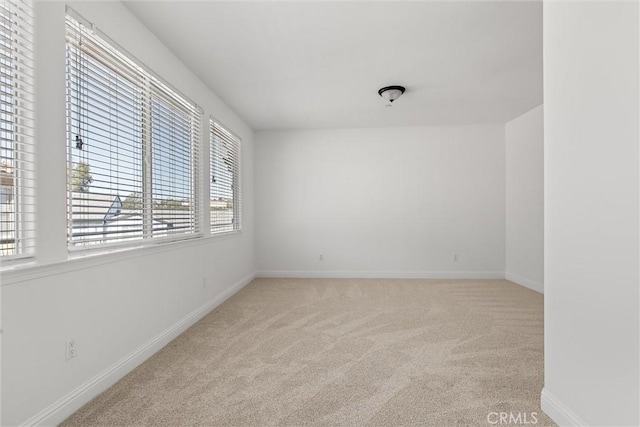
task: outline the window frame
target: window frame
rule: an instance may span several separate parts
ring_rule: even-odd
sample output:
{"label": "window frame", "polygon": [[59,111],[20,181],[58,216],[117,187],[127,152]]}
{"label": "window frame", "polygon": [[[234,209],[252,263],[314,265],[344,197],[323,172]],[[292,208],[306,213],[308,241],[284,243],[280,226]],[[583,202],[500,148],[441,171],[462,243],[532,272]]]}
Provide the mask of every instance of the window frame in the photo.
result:
{"label": "window frame", "polygon": [[[209,232],[211,236],[216,236],[234,233],[240,233],[243,231],[242,220],[242,139],[221,122],[213,116],[209,117],[209,167],[210,165],[208,184],[209,182],[209,190],[208,194],[209,198],[208,208]],[[233,211],[232,216],[233,220],[231,224],[222,224],[217,228],[212,220],[211,212],[214,208],[213,201],[213,187],[215,158],[218,149],[215,138],[216,130],[216,126],[227,134],[226,138],[233,146],[234,157],[232,176],[232,199]]]}
{"label": "window frame", "polygon": [[[0,154],[4,164],[2,173],[4,182],[12,181],[10,185],[0,185],[1,190],[7,201],[1,205],[13,205],[12,210],[6,213],[14,216],[6,222],[13,222],[13,227],[5,232],[13,234],[13,249],[4,248],[0,249],[0,260],[10,265],[16,262],[26,261],[36,256],[35,179],[35,126],[34,122],[35,106],[34,92],[35,88],[34,25],[34,5],[32,0],[9,0],[2,5],[4,20],[7,24],[1,32],[3,43],[2,50],[10,56],[0,62],[0,77],[5,81],[1,84],[4,107],[2,111],[3,129],[0,130],[1,152],[11,154]],[[12,250],[11,254],[3,255],[4,250]],[[3,223],[6,219],[0,218]]]}
{"label": "window frame", "polygon": [[[76,12],[71,7],[66,6],[66,30],[68,39],[65,43],[67,51],[67,69],[65,73],[67,84],[67,99],[66,103],[67,121],[66,143],[67,147],[67,189],[66,193],[67,215],[67,250],[71,253],[78,253],[143,247],[172,242],[189,240],[204,236],[200,213],[201,209],[200,181],[203,109],[181,92],[175,88]],[[142,207],[137,216],[141,217],[142,231],[140,235],[117,231],[114,238],[105,238],[106,241],[93,243],[75,239],[73,235],[73,154],[74,135],[79,134],[73,127],[70,117],[74,113],[69,91],[74,77],[71,68],[70,50],[81,49],[69,40],[69,31],[90,30],[93,37],[106,46],[113,58],[113,63],[102,63],[106,68],[132,83],[140,97],[140,102],[135,105],[136,117],[141,116],[141,135],[131,136],[132,140],[139,138],[140,151],[136,151],[130,158],[141,158],[140,171]],[[167,231],[166,235],[157,235],[153,223],[162,209],[154,208],[154,189],[158,181],[154,178],[152,160],[156,151],[153,132],[154,126],[170,127],[175,124],[164,121],[154,125],[154,120],[160,117],[158,113],[154,116],[153,100],[160,100],[169,108],[185,114],[189,123],[187,128],[189,149],[188,158],[188,172],[183,168],[178,171],[189,176],[187,205],[188,225],[178,232],[172,233]],[[133,79],[119,73],[119,62],[123,60],[124,70],[132,69],[136,73]],[[118,185],[107,189],[108,193],[119,192]],[[70,28],[70,22],[80,29]]]}

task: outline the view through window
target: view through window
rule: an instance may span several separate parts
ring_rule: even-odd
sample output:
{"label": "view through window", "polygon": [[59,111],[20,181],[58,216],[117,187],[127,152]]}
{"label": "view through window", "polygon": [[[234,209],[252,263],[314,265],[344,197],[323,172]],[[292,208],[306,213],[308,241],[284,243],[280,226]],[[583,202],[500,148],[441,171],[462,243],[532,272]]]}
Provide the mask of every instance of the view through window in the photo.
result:
{"label": "view through window", "polygon": [[240,183],[240,139],[214,120],[210,120],[210,170],[211,174],[210,193],[210,212],[211,234],[241,230]]}
{"label": "view through window", "polygon": [[67,93],[69,246],[83,246],[101,244],[119,244],[149,238],[185,237],[199,232],[196,196],[201,113],[198,107],[138,65],[105,37],[90,29],[70,12],[67,18]]}
{"label": "view through window", "polygon": [[35,228],[33,126],[33,43],[32,6],[30,1],[22,0],[10,0],[0,3],[0,255],[4,259],[22,256],[28,256],[33,253]]}

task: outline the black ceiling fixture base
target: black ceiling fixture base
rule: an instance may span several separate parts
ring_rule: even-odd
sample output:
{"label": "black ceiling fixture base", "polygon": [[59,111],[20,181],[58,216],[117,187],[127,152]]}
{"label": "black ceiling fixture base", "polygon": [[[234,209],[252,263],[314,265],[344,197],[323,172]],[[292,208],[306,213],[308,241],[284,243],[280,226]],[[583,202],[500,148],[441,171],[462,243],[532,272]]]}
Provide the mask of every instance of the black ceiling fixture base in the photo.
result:
{"label": "black ceiling fixture base", "polygon": [[406,87],[400,86],[395,85],[393,86],[389,86],[379,89],[378,93],[381,97],[383,93],[384,92],[388,90],[398,90],[404,93],[406,89],[404,88]]}

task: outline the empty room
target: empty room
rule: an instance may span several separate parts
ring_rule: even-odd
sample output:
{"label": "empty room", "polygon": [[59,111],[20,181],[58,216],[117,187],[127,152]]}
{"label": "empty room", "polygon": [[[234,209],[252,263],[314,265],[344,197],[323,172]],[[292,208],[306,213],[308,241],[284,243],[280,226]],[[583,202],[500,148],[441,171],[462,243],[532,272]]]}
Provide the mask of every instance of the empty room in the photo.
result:
{"label": "empty room", "polygon": [[640,9],[638,1],[364,1],[94,1],[4,0],[0,5],[0,426],[533,426],[640,426]]}

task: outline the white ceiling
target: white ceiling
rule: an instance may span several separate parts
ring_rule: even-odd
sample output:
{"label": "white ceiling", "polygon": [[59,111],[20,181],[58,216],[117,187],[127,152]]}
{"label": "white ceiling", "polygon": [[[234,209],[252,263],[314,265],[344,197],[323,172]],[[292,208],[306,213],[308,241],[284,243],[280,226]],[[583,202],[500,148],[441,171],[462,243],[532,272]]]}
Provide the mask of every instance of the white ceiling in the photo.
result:
{"label": "white ceiling", "polygon": [[[124,3],[144,24],[254,129],[330,128],[504,123],[542,103],[542,1],[438,2],[311,2],[271,1],[237,2],[133,1]],[[390,108],[386,108],[376,90],[387,85],[404,85],[408,91]]]}

